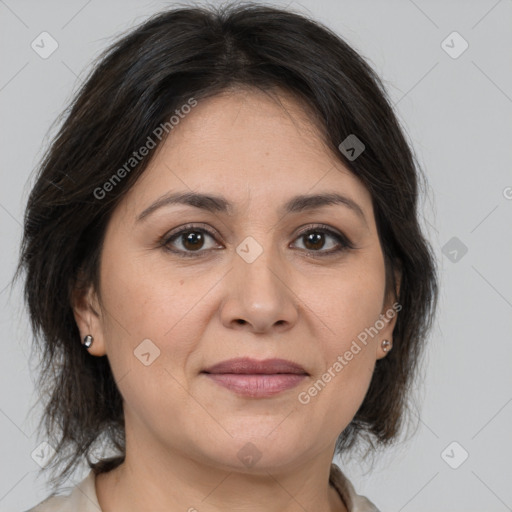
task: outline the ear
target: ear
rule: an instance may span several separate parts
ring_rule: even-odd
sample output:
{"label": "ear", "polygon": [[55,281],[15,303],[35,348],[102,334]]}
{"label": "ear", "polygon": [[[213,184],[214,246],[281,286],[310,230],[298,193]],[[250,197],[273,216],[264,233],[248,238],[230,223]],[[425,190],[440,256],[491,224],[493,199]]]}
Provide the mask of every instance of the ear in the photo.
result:
{"label": "ear", "polygon": [[[399,296],[401,281],[401,272],[398,268],[394,270],[395,284],[395,290],[391,291],[385,301],[381,312],[380,319],[384,324],[384,326],[380,331],[377,339],[376,354],[377,359],[380,359],[386,356],[392,348],[393,342],[393,333],[399,312],[402,308],[402,305],[396,300]],[[382,342],[384,340],[388,340],[391,344],[387,351],[383,351]]]}
{"label": "ear", "polygon": [[82,343],[85,336],[90,334],[93,338],[93,343],[89,349],[83,348],[83,350],[87,350],[91,355],[98,356],[102,356],[106,354],[104,331],[99,300],[92,284],[84,285],[79,284],[84,281],[78,278],[78,283],[72,293],[72,307],[74,315],[81,337],[77,342]]}

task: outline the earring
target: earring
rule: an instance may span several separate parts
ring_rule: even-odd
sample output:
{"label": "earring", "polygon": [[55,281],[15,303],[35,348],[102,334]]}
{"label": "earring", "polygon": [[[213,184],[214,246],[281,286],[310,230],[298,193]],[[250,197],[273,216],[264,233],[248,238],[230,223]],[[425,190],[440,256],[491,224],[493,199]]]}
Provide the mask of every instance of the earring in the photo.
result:
{"label": "earring", "polygon": [[392,348],[392,345],[390,341],[388,340],[383,340],[381,343],[381,345],[383,352],[387,352],[388,350]]}
{"label": "earring", "polygon": [[82,343],[85,347],[87,350],[91,346],[94,340],[94,338],[90,335],[86,335],[84,338],[83,343]]}

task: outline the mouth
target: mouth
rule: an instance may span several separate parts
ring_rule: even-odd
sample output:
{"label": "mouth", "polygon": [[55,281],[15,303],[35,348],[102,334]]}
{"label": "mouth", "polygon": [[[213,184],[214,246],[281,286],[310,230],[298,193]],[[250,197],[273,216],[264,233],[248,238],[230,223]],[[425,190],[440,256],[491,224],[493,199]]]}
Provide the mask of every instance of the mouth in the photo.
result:
{"label": "mouth", "polygon": [[255,359],[247,358],[235,358],[218,363],[204,370],[203,373],[214,374],[241,374],[262,375],[285,374],[308,375],[306,371],[299,364],[283,359],[270,359],[259,361]]}
{"label": "mouth", "polygon": [[272,396],[295,387],[309,375],[300,365],[283,359],[269,359],[261,361],[248,358],[238,358],[221,362],[200,372],[217,384],[241,396],[255,398],[263,398]]}

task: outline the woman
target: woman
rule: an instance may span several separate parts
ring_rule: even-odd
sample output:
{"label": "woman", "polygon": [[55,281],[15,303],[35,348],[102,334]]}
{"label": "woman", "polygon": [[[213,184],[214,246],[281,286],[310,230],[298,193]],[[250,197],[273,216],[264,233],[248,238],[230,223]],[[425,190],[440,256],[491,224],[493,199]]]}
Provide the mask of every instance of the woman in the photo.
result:
{"label": "woman", "polygon": [[233,510],[363,512],[378,510],[332,462],[334,454],[346,457],[365,442],[369,453],[396,440],[403,422],[407,397],[435,311],[437,285],[434,258],[417,222],[418,168],[378,77],[358,54],[330,30],[298,14],[252,3],[218,8],[179,8],[158,14],[121,39],[105,53],[77,95],[58,134],[45,157],[27,206],[19,271],[26,274],[25,297],[42,356],[41,387],[50,391],[44,415],[46,438],[56,453],[47,468],[55,471],[54,491],[86,457],[90,473],[68,495],[51,496],[31,511],[205,511]]}

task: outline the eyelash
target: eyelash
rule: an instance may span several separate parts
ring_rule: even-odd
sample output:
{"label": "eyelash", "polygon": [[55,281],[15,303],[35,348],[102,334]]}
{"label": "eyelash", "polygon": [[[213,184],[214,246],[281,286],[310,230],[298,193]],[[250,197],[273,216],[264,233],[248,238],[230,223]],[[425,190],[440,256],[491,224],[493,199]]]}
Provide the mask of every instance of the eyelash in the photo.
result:
{"label": "eyelash", "polygon": [[[334,238],[339,243],[340,247],[326,251],[305,250],[308,255],[315,258],[329,257],[344,251],[355,249],[355,247],[347,237],[329,228],[329,226],[323,224],[319,224],[303,230],[297,235],[296,240],[310,233],[321,233],[326,234]],[[159,241],[159,245],[165,250],[184,258],[193,257],[197,257],[216,249],[210,249],[194,251],[187,251],[171,249],[169,244],[184,234],[194,232],[206,234],[215,239],[215,234],[209,230],[198,226],[197,224],[186,224],[179,231],[164,235]]]}

